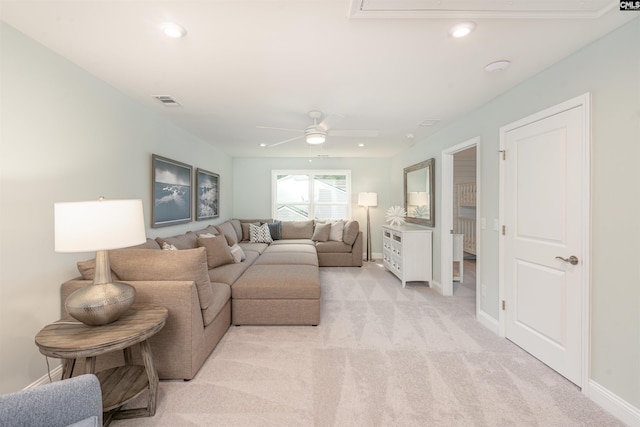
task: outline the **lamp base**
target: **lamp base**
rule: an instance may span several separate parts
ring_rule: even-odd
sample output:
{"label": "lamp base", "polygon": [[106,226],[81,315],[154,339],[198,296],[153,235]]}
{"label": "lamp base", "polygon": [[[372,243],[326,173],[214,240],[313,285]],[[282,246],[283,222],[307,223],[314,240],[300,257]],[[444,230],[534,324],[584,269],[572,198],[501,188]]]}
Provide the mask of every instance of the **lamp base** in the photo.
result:
{"label": "lamp base", "polygon": [[134,301],[136,293],[135,288],[128,284],[117,282],[111,283],[103,283],[87,285],[77,290],[70,294],[65,302],[65,306],[68,313],[74,318],[85,324],[93,326],[105,325],[118,319],[130,308]]}

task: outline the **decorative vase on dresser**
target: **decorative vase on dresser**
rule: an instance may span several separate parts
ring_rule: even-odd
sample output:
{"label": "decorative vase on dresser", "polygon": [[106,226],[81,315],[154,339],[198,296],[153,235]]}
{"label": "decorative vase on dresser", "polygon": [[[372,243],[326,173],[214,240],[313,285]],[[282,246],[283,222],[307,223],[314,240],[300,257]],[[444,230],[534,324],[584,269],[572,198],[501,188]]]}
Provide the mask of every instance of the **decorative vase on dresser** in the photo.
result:
{"label": "decorative vase on dresser", "polygon": [[393,273],[401,280],[403,287],[410,281],[432,282],[432,230],[417,226],[411,225],[383,225],[383,264],[385,268]]}

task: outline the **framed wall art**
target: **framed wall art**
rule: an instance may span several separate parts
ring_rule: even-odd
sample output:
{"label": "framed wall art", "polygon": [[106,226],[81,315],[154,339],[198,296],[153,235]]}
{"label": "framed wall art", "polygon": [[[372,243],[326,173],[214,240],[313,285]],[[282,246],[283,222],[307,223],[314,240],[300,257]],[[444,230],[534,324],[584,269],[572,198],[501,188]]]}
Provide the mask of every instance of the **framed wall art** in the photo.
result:
{"label": "framed wall art", "polygon": [[198,168],[196,174],[196,187],[195,191],[196,207],[196,221],[205,220],[219,217],[219,199],[220,179],[219,174],[214,173]]}
{"label": "framed wall art", "polygon": [[152,228],[174,225],[189,222],[193,219],[192,218],[191,186],[192,166],[153,154],[152,157],[152,197],[153,201],[152,208]]}

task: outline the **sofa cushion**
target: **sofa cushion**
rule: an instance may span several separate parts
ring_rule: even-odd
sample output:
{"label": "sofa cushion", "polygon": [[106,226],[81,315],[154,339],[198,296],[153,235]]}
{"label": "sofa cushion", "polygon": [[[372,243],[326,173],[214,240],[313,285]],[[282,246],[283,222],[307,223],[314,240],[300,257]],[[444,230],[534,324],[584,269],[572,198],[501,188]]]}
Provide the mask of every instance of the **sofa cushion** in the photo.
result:
{"label": "sofa cushion", "polygon": [[258,226],[251,224],[249,225],[250,241],[256,243],[269,243],[274,242],[270,234],[269,227],[265,224]]}
{"label": "sofa cushion", "polygon": [[225,236],[220,235],[210,238],[206,238],[198,237],[198,246],[206,248],[207,258],[207,264],[209,269],[215,268],[222,265],[234,263],[235,259],[227,242]]}
{"label": "sofa cushion", "polygon": [[245,252],[246,256],[246,259],[240,263],[226,264],[209,270],[208,274],[211,282],[218,282],[233,285],[238,278],[250,267],[259,256],[258,252]]}
{"label": "sofa cushion", "polygon": [[324,242],[317,242],[316,249],[318,253],[350,253],[353,247],[343,242],[331,241]]}
{"label": "sofa cushion", "polygon": [[234,230],[236,233],[236,243],[242,240],[242,230],[240,220],[236,219],[232,219],[228,221],[232,226]]}
{"label": "sofa cushion", "polygon": [[267,223],[267,224],[269,228],[271,236],[273,240],[280,240],[282,237],[282,229],[281,225],[282,225],[281,221],[273,221],[275,222]]}
{"label": "sofa cushion", "polygon": [[284,245],[297,244],[302,244],[306,245],[315,246],[316,242],[309,238],[307,239],[283,239],[272,242],[268,247]]}
{"label": "sofa cushion", "polygon": [[318,260],[317,253],[312,253],[279,252],[270,253],[268,252],[263,253],[255,262],[254,265],[280,265],[284,267],[292,265],[307,265],[318,266]]}
{"label": "sofa cushion", "polygon": [[[315,255],[317,254],[315,245],[292,243],[287,244],[283,244],[271,245],[263,252],[268,253],[307,253]],[[290,242],[295,242],[295,240],[291,240]]]}
{"label": "sofa cushion", "polygon": [[216,317],[230,298],[231,298],[231,289],[229,285],[223,283],[211,282],[212,296],[212,303],[206,309],[202,310],[203,326],[208,326]]}
{"label": "sofa cushion", "polygon": [[282,221],[281,225],[282,231],[281,239],[311,239],[314,229],[314,220],[306,220],[304,221]]}
{"label": "sofa cushion", "polygon": [[337,241],[342,242],[343,240],[344,221],[340,220],[336,221],[332,221],[331,224],[331,229],[328,240],[331,241]]}
{"label": "sofa cushion", "polygon": [[309,265],[252,265],[237,281],[231,288],[232,298],[236,299],[319,299],[321,291],[318,267]]}
{"label": "sofa cushion", "polygon": [[249,241],[245,242],[238,243],[245,253],[250,252],[254,252],[258,254],[260,254],[264,252],[271,245],[264,243],[247,242]]}
{"label": "sofa cushion", "polygon": [[186,249],[193,249],[198,247],[197,239],[197,235],[193,232],[190,231],[183,234],[178,235],[169,237],[156,237],[156,240],[161,248],[165,242],[172,245],[181,250]]}
{"label": "sofa cushion", "polygon": [[158,243],[155,239],[147,238],[145,242],[141,244],[125,248],[126,249],[160,249],[160,245]]}
{"label": "sofa cushion", "polygon": [[186,280],[195,282],[201,309],[206,309],[211,303],[213,298],[207,265],[207,256],[205,248],[195,248],[186,250],[168,251],[141,249],[110,250],[110,261],[111,267],[121,280],[140,281],[159,281]]}
{"label": "sofa cushion", "polygon": [[196,235],[209,234],[211,234],[216,235],[220,233],[214,225],[210,225],[206,227],[206,228],[193,231]]}
{"label": "sofa cushion", "polygon": [[317,242],[324,242],[328,240],[330,234],[331,228],[331,223],[316,223],[314,229],[313,235],[312,235],[311,239]]}
{"label": "sofa cushion", "polygon": [[349,245],[353,245],[358,235],[359,231],[359,225],[358,221],[353,220],[347,222],[344,227],[343,234],[343,242]]}
{"label": "sofa cushion", "polygon": [[216,226],[220,234],[223,234],[226,238],[229,246],[233,246],[234,244],[238,243],[238,240],[236,232],[232,224],[228,221],[224,223]]}

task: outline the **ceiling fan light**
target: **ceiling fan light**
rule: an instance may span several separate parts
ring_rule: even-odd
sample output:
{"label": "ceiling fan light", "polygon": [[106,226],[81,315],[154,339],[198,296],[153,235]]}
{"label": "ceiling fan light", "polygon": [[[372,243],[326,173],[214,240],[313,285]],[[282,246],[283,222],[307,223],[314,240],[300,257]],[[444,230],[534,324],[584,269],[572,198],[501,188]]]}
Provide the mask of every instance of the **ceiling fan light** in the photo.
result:
{"label": "ceiling fan light", "polygon": [[320,132],[308,132],[306,136],[306,141],[308,144],[315,145],[321,144],[325,142],[326,138],[325,134]]}

